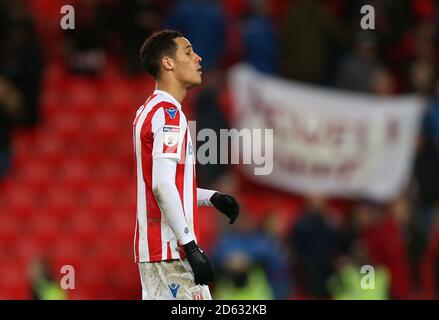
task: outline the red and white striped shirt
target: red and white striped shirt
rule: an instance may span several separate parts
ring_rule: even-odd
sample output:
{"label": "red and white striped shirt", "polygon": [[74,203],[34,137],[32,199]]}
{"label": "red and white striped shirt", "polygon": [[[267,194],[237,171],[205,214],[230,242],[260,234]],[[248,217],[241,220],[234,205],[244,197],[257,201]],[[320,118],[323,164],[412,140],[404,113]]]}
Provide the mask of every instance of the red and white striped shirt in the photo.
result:
{"label": "red and white striped shirt", "polygon": [[[181,105],[166,91],[156,90],[138,110],[133,125],[133,135],[135,155],[135,165],[137,181],[137,216],[134,245],[135,262],[152,262],[185,258],[181,245],[191,240],[198,238],[197,211],[197,190],[195,178],[195,159],[194,150],[186,118],[181,109]],[[178,192],[177,201],[167,204],[175,207],[180,225],[184,226],[184,231],[177,234],[189,237],[184,243],[180,243],[181,241],[174,232],[169,221],[170,217],[160,209],[162,206],[153,189],[157,173],[152,170],[159,170],[154,167],[154,160],[163,158],[176,160],[175,185]],[[166,198],[166,194],[160,195],[161,198]]]}

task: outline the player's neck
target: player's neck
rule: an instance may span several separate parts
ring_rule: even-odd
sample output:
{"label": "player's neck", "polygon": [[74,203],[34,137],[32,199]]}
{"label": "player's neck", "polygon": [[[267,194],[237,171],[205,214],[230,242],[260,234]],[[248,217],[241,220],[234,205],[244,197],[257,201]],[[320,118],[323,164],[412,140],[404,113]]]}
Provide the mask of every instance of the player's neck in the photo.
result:
{"label": "player's neck", "polygon": [[181,105],[187,93],[187,87],[176,84],[171,83],[166,83],[162,81],[157,81],[156,84],[155,89],[164,91],[172,95]]}

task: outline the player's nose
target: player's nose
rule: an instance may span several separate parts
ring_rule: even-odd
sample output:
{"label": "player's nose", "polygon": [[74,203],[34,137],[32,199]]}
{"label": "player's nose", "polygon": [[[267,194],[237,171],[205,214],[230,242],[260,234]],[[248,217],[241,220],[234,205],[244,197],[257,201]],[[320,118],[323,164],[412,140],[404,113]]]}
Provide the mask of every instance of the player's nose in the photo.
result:
{"label": "player's nose", "polygon": [[195,54],[195,61],[198,63],[202,61],[202,58],[197,54]]}

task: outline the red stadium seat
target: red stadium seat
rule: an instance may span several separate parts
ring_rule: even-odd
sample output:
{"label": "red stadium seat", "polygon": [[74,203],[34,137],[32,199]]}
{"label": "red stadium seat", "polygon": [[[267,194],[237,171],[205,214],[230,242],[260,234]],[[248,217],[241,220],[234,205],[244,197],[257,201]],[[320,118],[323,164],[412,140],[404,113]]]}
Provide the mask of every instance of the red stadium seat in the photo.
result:
{"label": "red stadium seat", "polygon": [[35,161],[29,161],[21,167],[19,174],[20,176],[20,183],[28,189],[37,191],[42,192],[47,192],[53,181],[54,169],[48,164],[43,162]]}
{"label": "red stadium seat", "polygon": [[20,235],[19,236],[20,228],[20,223],[16,216],[9,213],[5,213],[0,215],[0,241],[3,245],[8,246],[13,246],[19,241]]}
{"label": "red stadium seat", "polygon": [[122,123],[118,116],[106,111],[98,114],[97,116],[90,120],[90,125],[88,129],[89,138],[93,139],[97,143],[111,143],[118,137]]}
{"label": "red stadium seat", "polygon": [[25,236],[21,233],[20,240],[14,246],[15,256],[15,260],[25,266],[28,266],[33,261],[38,258],[42,257],[45,253],[49,253],[45,249],[42,243],[41,243],[30,234]]}
{"label": "red stadium seat", "polygon": [[[82,266],[76,273],[76,288],[72,292],[71,299],[100,299],[103,293],[108,291],[107,281],[107,275],[105,269],[96,264],[93,260],[87,260]],[[79,290],[79,295],[75,292]]]}
{"label": "red stadium seat", "polygon": [[[103,148],[94,141],[91,137],[86,137],[89,139],[81,141],[81,142],[74,146],[75,153],[75,157],[80,161],[88,165],[91,169],[91,174],[94,174],[94,169],[101,165],[102,162],[108,161],[108,157],[106,156],[102,150]],[[94,180],[91,178],[90,176],[90,180]]]}
{"label": "red stadium seat", "polygon": [[49,214],[55,217],[63,217],[67,219],[72,216],[75,210],[79,206],[78,203],[76,193],[70,190],[61,184],[54,184],[47,194],[46,193],[42,201],[43,203],[41,207],[43,209]]}
{"label": "red stadium seat", "polygon": [[29,299],[30,297],[29,293],[30,291],[28,278],[25,266],[22,265],[13,261],[2,261],[2,265],[0,268],[0,298],[3,299],[15,300],[18,299]]}
{"label": "red stadium seat", "polygon": [[94,215],[90,214],[86,211],[76,212],[73,217],[72,226],[73,230],[72,231],[72,235],[79,244],[88,244],[95,241],[99,236],[101,232],[100,230],[102,226]]}
{"label": "red stadium seat", "polygon": [[36,204],[38,199],[38,189],[34,189],[29,187],[24,183],[20,185],[18,184],[16,189],[5,193],[5,207],[1,210],[5,210],[5,214],[19,218],[26,218],[30,217],[35,209]]}
{"label": "red stadium seat", "polygon": [[114,270],[120,270],[125,267],[127,262],[125,258],[120,254],[120,249],[123,244],[121,244],[111,237],[102,237],[97,244],[96,256],[95,257],[97,265],[104,269],[109,271]]}
{"label": "red stadium seat", "polygon": [[103,164],[96,169],[96,178],[97,182],[108,187],[108,188],[116,190],[122,190],[127,184],[127,175],[124,167],[121,167],[118,163],[112,162],[108,162]]}
{"label": "red stadium seat", "polygon": [[105,186],[100,185],[96,183],[85,196],[83,208],[94,215],[101,217],[106,217],[112,211],[114,207],[114,203],[115,195],[110,189]]}
{"label": "red stadium seat", "polygon": [[59,178],[58,182],[68,189],[68,190],[81,191],[85,190],[88,185],[91,178],[91,169],[88,164],[80,159],[70,159],[64,162],[60,168],[59,174]]}
{"label": "red stadium seat", "polygon": [[[53,118],[51,122],[47,124],[47,129],[53,136],[58,137],[62,140],[65,145],[65,149],[69,147],[69,144],[73,144],[77,142],[84,135],[86,125],[79,115],[75,115],[72,111],[59,112],[54,118]],[[66,152],[66,149],[62,152]]]}
{"label": "red stadium seat", "polygon": [[61,233],[59,229],[58,222],[55,216],[43,212],[39,212],[39,213],[33,216],[31,227],[31,232],[32,238],[37,241],[45,247],[51,247],[56,241],[60,233]]}
{"label": "red stadium seat", "polygon": [[66,150],[67,144],[60,139],[61,138],[54,133],[50,133],[46,131],[46,133],[40,137],[36,143],[39,147],[35,149],[35,157],[40,163],[44,163],[50,166],[52,170],[58,165],[63,162],[66,157]]}
{"label": "red stadium seat", "polygon": [[65,96],[65,103],[69,105],[87,104],[96,105],[98,104],[98,91],[96,85],[96,81],[85,76],[71,76],[69,81],[63,89]]}
{"label": "red stadium seat", "polygon": [[111,217],[111,227],[112,225],[111,233],[114,238],[120,243],[128,244],[132,244],[134,234],[136,219],[135,211],[133,212],[129,212],[115,211]]}
{"label": "red stadium seat", "polygon": [[81,245],[76,239],[72,237],[63,236],[58,238],[54,244],[52,249],[53,253],[52,257],[53,267],[54,270],[61,270],[61,267],[65,265],[69,265],[73,266],[76,270],[82,270],[82,266],[86,258],[86,254],[84,249]]}
{"label": "red stadium seat", "polygon": [[120,105],[125,106],[130,106],[133,98],[133,89],[130,85],[126,78],[116,77],[107,78],[101,85],[102,90],[106,93],[102,97],[105,105],[118,106]]}

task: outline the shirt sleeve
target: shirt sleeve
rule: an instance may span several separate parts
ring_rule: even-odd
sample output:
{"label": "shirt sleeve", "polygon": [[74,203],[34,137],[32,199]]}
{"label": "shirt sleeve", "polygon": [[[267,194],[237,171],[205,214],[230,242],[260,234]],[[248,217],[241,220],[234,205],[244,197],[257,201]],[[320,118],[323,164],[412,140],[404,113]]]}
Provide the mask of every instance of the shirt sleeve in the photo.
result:
{"label": "shirt sleeve", "polygon": [[203,189],[201,188],[197,188],[197,203],[198,207],[203,206],[208,206],[212,207],[213,206],[211,202],[210,203],[210,199],[214,193],[218,192],[214,190]]}
{"label": "shirt sleeve", "polygon": [[183,146],[184,137],[187,127],[187,123],[184,116],[174,104],[167,103],[156,111],[152,119],[151,123],[154,142],[153,143],[153,148],[152,152],[153,160],[160,158],[167,158],[179,160],[180,159]]}
{"label": "shirt sleeve", "polygon": [[185,217],[182,202],[179,193],[175,184],[175,180],[177,161],[165,158],[158,158],[153,160],[153,170],[152,188],[159,207],[162,213],[166,219],[177,238],[178,241],[183,245],[195,239],[193,232],[189,227]]}

